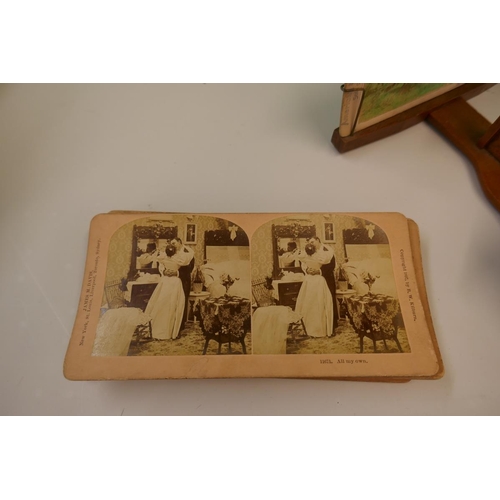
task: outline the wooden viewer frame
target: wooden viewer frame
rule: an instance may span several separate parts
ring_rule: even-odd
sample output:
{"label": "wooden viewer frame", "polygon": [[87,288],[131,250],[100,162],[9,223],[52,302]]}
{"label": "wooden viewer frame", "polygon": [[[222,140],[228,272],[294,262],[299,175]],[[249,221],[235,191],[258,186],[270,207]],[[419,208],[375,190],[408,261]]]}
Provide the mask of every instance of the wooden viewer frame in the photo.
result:
{"label": "wooden viewer frame", "polygon": [[426,120],[460,150],[469,160],[475,168],[482,189],[491,204],[500,212],[500,117],[492,124],[465,101],[476,96],[495,85],[490,83],[474,84],[464,84],[426,102],[407,110],[346,137],[341,137],[338,128],[334,131],[331,141],[341,154],[384,138],[406,129],[422,121]]}

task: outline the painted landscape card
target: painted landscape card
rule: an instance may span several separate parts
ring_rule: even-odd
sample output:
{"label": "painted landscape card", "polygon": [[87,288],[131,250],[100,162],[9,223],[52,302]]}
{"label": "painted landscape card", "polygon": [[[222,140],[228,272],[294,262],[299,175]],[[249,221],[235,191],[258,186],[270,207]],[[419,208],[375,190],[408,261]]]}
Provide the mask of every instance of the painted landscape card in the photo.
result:
{"label": "painted landscape card", "polygon": [[344,92],[343,96],[339,132],[342,138],[352,134],[370,127],[385,120],[449,92],[464,84],[450,83],[345,83],[342,88]]}
{"label": "painted landscape card", "polygon": [[364,87],[364,93],[358,119],[354,131],[361,130],[381,121],[443,94],[459,86],[461,84],[443,83],[366,83]]}

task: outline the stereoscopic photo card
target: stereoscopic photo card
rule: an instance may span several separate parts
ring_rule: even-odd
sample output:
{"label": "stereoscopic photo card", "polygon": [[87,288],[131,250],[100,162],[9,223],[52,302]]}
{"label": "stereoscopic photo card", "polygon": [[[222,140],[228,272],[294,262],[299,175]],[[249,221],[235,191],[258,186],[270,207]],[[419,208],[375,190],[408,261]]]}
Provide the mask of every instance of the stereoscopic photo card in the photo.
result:
{"label": "stereoscopic photo card", "polygon": [[74,380],[270,377],[404,381],[414,378],[439,378],[444,371],[433,328],[424,285],[417,226],[402,215],[395,213],[220,214],[153,213],[117,211],[96,216],[91,222],[87,260],[79,307],[64,366],[65,377]]}

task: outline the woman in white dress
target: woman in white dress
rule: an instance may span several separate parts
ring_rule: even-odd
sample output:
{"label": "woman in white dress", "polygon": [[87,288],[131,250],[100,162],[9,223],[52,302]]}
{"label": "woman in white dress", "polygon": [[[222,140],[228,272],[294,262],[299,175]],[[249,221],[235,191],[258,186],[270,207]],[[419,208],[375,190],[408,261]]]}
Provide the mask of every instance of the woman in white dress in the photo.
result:
{"label": "woman in white dress", "polygon": [[333,301],[332,296],[325,279],[321,274],[321,266],[330,261],[333,255],[333,250],[329,249],[323,250],[316,250],[314,245],[311,243],[306,245],[305,252],[298,253],[298,257],[305,274],[297,299],[295,311],[302,316],[307,332],[308,336],[313,337],[322,337],[331,336],[333,327]]}
{"label": "woman in white dress", "polygon": [[180,265],[176,256],[176,249],[173,245],[168,244],[163,252],[155,257],[161,276],[161,278],[152,295],[145,310],[145,314],[151,318],[153,338],[159,340],[174,339],[178,337],[183,316],[185,304],[185,297],[181,281],[178,276],[178,272]]}

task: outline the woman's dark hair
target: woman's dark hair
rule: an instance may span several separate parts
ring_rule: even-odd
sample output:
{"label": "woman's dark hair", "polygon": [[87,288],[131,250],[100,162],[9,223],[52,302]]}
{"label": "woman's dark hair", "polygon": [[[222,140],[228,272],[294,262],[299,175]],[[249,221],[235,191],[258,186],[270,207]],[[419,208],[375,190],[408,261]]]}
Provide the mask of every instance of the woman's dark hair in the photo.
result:
{"label": "woman's dark hair", "polygon": [[297,247],[297,243],[292,241],[287,243],[287,251],[290,252],[296,249]]}
{"label": "woman's dark hair", "polygon": [[167,244],[166,249],[165,247],[165,252],[168,257],[172,257],[176,252],[176,248],[172,245],[171,244]]}
{"label": "woman's dark hair", "polygon": [[146,253],[150,253],[156,250],[156,244],[154,243],[148,243],[146,249]]}
{"label": "woman's dark hair", "polygon": [[316,252],[316,249],[314,245],[315,244],[309,243],[305,246],[305,251],[307,255],[311,256],[312,255]]}

